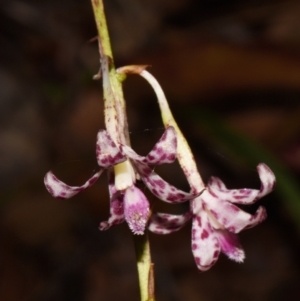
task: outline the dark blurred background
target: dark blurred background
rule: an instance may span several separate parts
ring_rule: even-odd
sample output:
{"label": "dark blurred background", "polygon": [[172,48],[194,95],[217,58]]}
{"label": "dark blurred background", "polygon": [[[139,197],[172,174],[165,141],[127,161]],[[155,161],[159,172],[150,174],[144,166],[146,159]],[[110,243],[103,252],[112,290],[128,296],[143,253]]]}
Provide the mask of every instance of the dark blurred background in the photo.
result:
{"label": "dark blurred background", "polygon": [[[194,151],[200,171],[205,181],[212,175],[221,177],[229,188],[247,187],[260,188],[255,166],[264,161],[275,171],[278,183],[275,192],[260,201],[268,210],[269,218],[263,224],[239,235],[247,255],[244,265],[232,262],[222,255],[216,265],[208,272],[200,273],[195,266],[190,247],[190,224],[179,232],[166,236],[151,235],[153,258],[155,263],[157,300],[172,301],[188,300],[193,301],[260,301],[299,300],[300,162],[300,2],[277,0],[247,1],[235,0],[106,0],[105,4],[117,67],[127,64],[150,64],[152,72],[164,88],[174,114]],[[104,126],[101,82],[91,80],[99,67],[97,44],[88,41],[97,35],[89,0],[2,0],[0,6],[0,212],[0,301],[60,301],[139,300],[132,236],[125,223],[106,232],[97,231],[99,222],[107,218],[109,207],[106,179],[104,175],[94,186],[75,198],[66,201],[56,200],[49,195],[43,185],[44,174],[51,169],[63,180],[73,185],[81,185],[97,168],[95,153],[95,140],[97,131]],[[133,76],[127,79],[124,86],[127,103],[132,144],[139,153],[146,154],[163,132],[163,128],[154,94],[143,80]],[[189,188],[177,164],[157,168],[164,178],[183,189]],[[149,195],[159,210],[178,213],[187,210],[186,205],[175,207],[163,204]],[[246,210],[253,212],[258,206],[254,205]]]}

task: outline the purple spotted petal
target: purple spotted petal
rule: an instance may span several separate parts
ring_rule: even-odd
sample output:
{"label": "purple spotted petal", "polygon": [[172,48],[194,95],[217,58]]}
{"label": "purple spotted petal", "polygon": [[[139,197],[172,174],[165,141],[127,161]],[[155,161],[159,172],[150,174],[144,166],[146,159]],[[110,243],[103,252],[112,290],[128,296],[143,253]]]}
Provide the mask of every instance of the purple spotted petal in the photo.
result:
{"label": "purple spotted petal", "polygon": [[192,224],[192,250],[195,261],[197,266],[199,270],[204,271],[208,270],[212,266],[214,265],[218,258],[221,250],[219,242],[215,234],[214,230],[210,224],[209,219],[207,214],[204,210],[200,210],[196,216],[194,216]]}
{"label": "purple spotted petal", "polygon": [[177,203],[184,202],[188,200],[192,199],[198,195],[198,194],[187,193],[178,189],[165,181],[152,170],[149,166],[145,164],[145,157],[140,156],[133,150],[129,147],[123,144],[122,148],[123,152],[134,162],[136,168],[144,183],[151,192],[160,199],[166,202],[173,203]]}
{"label": "purple spotted petal", "polygon": [[268,166],[262,163],[257,166],[258,173],[261,181],[261,186],[260,190],[243,188],[245,189],[236,189],[228,190],[223,182],[219,178],[213,177],[209,180],[208,187],[212,195],[218,196],[222,200],[238,204],[251,204],[255,202],[262,197],[269,193],[274,189],[275,181],[275,176]]}
{"label": "purple spotted petal", "polygon": [[110,215],[108,220],[100,223],[99,228],[102,231],[109,229],[110,227],[121,223],[125,221],[124,214],[123,199],[123,195],[119,194],[116,197],[110,200]]}
{"label": "purple spotted petal", "polygon": [[143,192],[139,189],[133,185],[133,186],[127,188],[124,197],[124,212],[125,218],[130,228],[134,234],[140,235],[144,234],[145,228],[148,221],[149,216],[150,212],[149,206],[149,202]]}
{"label": "purple spotted petal", "polygon": [[45,175],[44,179],[44,183],[49,193],[53,196],[60,199],[67,199],[72,197],[76,195],[80,192],[93,185],[100,176],[103,171],[104,170],[100,170],[100,171],[94,174],[84,185],[80,186],[70,186],[66,184],[61,181],[50,171]]}
{"label": "purple spotted petal", "polygon": [[131,160],[140,162],[142,163],[156,165],[156,164],[171,163],[176,159],[177,143],[176,134],[174,128],[171,126],[166,129],[164,133],[160,139],[155,145],[148,155],[146,157],[138,155],[132,148],[126,145],[121,146],[122,150]]}
{"label": "purple spotted petal", "polygon": [[135,162],[136,161],[145,162],[145,157],[139,155],[130,147],[126,145],[122,145],[121,148],[124,153],[128,157],[133,161]]}
{"label": "purple spotted petal", "polygon": [[107,168],[119,163],[120,163],[126,160],[126,156],[121,152],[115,143],[109,135],[106,130],[100,130],[97,135],[96,150],[96,155],[98,163],[98,165],[104,168]]}
{"label": "purple spotted petal", "polygon": [[213,194],[207,189],[201,196],[202,201],[204,202],[205,206],[221,226],[224,227],[231,232],[237,233],[246,228],[252,227],[258,224],[263,221],[266,217],[266,212],[263,207],[259,207],[256,213],[253,215],[245,212],[236,206],[225,200],[227,199],[223,199],[217,195]]}
{"label": "purple spotted petal", "polygon": [[214,231],[217,238],[221,248],[222,252],[228,256],[231,259],[235,261],[240,263],[244,261],[245,257],[245,255],[244,251],[239,242],[238,236],[237,235],[226,230],[223,230],[219,229]]}
{"label": "purple spotted petal", "polygon": [[146,165],[141,163],[136,162],[136,167],[144,183],[151,192],[160,199],[166,202],[173,203],[180,203],[194,198],[199,194],[187,193],[178,189],[165,181],[150,168]]}
{"label": "purple spotted petal", "polygon": [[174,215],[162,213],[157,213],[152,215],[149,223],[149,227],[148,229],[152,232],[158,234],[168,234],[179,230],[191,219],[192,215],[190,211],[186,213],[181,215]]}
{"label": "purple spotted petal", "polygon": [[222,190],[226,191],[228,190],[226,186],[222,180],[220,178],[216,177],[211,177],[208,182],[208,183],[207,187],[211,188],[209,189],[213,191],[215,190],[220,191],[224,191]]}
{"label": "purple spotted petal", "polygon": [[266,164],[262,163],[261,163],[257,166],[257,170],[261,181],[261,186],[257,199],[261,198],[269,193],[274,190],[276,182],[276,179],[274,174],[271,170]]}
{"label": "purple spotted petal", "polygon": [[106,221],[101,222],[99,226],[99,229],[103,231],[108,229],[112,226],[122,223],[125,219],[124,214],[123,194],[122,194],[116,190],[114,183],[114,177],[113,172],[109,170],[108,172],[109,184],[110,207],[110,215],[108,220]]}
{"label": "purple spotted petal", "polygon": [[239,204],[250,204],[255,202],[259,192],[259,190],[253,189],[233,189],[231,190],[227,189],[225,185],[219,178],[215,177],[211,177],[208,183],[207,187],[209,190],[211,194],[213,194],[226,201]]}
{"label": "purple spotted petal", "polygon": [[148,155],[146,156],[145,160],[147,164],[152,164],[154,165],[168,163],[172,163],[176,159],[177,145],[177,139],[175,130],[172,126],[168,126],[161,138],[160,139],[155,145]]}
{"label": "purple spotted petal", "polygon": [[252,215],[247,224],[245,228],[243,229],[248,229],[253,227],[259,224],[264,221],[267,217],[267,213],[265,208],[262,206],[260,206],[255,213],[255,214]]}

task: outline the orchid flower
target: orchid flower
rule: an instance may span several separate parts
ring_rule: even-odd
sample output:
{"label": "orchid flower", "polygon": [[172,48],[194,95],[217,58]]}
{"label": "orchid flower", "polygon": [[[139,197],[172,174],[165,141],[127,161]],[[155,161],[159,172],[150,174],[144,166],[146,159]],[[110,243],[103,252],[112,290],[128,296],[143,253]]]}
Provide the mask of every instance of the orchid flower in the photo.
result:
{"label": "orchid flower", "polygon": [[[112,60],[104,54],[101,58],[101,74],[103,78],[104,106],[104,111],[106,130],[100,130],[97,135],[96,148],[96,156],[98,165],[102,168],[97,172],[82,186],[70,186],[62,182],[50,171],[45,175],[44,182],[47,189],[51,195],[57,198],[66,199],[71,198],[95,183],[105,169],[108,169],[108,184],[110,199],[110,215],[108,220],[100,223],[99,230],[105,230],[126,220],[130,228],[134,234],[143,234],[150,216],[150,207],[149,202],[144,194],[136,185],[136,179],[141,179],[150,191],[162,201],[180,203],[191,199],[199,194],[193,193],[187,193],[176,188],[165,181],[158,175],[153,170],[150,166],[173,162],[176,158],[177,146],[176,130],[171,126],[166,128],[165,132],[147,156],[139,156],[130,146],[124,100],[118,87],[115,76],[110,76],[111,70],[110,65]],[[99,78],[100,74],[94,77]]]}
{"label": "orchid flower", "polygon": [[178,230],[190,219],[192,219],[192,250],[197,267],[203,271],[208,270],[217,260],[221,251],[231,259],[238,262],[243,262],[245,255],[236,234],[243,230],[256,226],[264,220],[267,216],[265,208],[260,206],[252,216],[233,204],[244,205],[249,205],[254,203],[274,189],[275,181],[275,177],[272,171],[264,164],[262,163],[257,166],[258,173],[261,181],[261,186],[259,190],[253,189],[235,189],[229,190],[219,178],[213,177],[209,180],[208,184],[205,190],[202,194],[191,201],[191,211],[181,216],[163,214],[159,213],[152,215],[149,226],[149,230],[158,234],[167,234]]}
{"label": "orchid flower", "polygon": [[190,201],[190,211],[182,215],[174,215],[162,213],[154,213],[149,222],[149,230],[158,234],[168,234],[181,229],[192,218],[192,250],[197,267],[202,271],[208,270],[217,260],[221,251],[230,258],[238,262],[242,262],[245,258],[245,254],[239,242],[237,234],[241,231],[255,226],[263,221],[267,216],[266,211],[262,206],[258,208],[254,215],[245,212],[233,204],[244,205],[249,205],[254,203],[274,189],[275,183],[275,176],[268,166],[262,163],[257,166],[257,170],[261,181],[261,186],[259,190],[255,189],[238,189],[228,190],[223,182],[218,178],[212,177],[206,187],[204,184],[199,173],[191,150],[187,142],[177,124],[172,114],[163,91],[157,80],[147,71],[145,70],[145,66],[128,66],[117,69],[118,73],[134,73],[140,75],[147,80],[154,90],[156,94],[161,112],[162,117],[165,127],[173,126],[176,132],[178,143],[177,158],[193,192],[198,193],[196,197]]}
{"label": "orchid flower", "polygon": [[[56,198],[65,199],[71,198],[94,184],[102,173],[104,169],[108,169],[109,174],[110,214],[108,221],[100,223],[100,229],[105,230],[126,220],[130,228],[134,234],[143,234],[150,214],[149,203],[143,192],[135,186],[136,178],[136,172],[151,192],[160,199],[164,201],[177,203],[186,201],[196,196],[196,194],[181,191],[165,181],[151,169],[149,165],[155,165],[174,162],[176,155],[177,141],[174,128],[170,126],[165,131],[161,138],[155,145],[146,157],[137,155],[128,145],[121,145],[117,146],[108,133],[104,130],[100,130],[97,135],[96,154],[98,164],[102,169],[94,174],[86,183],[81,186],[70,186],[60,181],[50,170],[46,175],[44,181],[46,187],[50,194]],[[114,172],[110,169],[114,166]]]}

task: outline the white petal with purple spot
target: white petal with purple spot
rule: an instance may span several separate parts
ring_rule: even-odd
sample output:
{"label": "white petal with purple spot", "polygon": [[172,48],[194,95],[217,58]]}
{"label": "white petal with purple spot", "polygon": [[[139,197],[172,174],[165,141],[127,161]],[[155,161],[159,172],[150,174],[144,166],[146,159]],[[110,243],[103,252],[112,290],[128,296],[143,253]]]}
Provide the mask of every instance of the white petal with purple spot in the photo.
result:
{"label": "white petal with purple spot", "polygon": [[114,198],[110,200],[110,215],[108,220],[100,223],[99,228],[102,231],[109,229],[110,227],[121,223],[124,222],[125,218],[124,217],[124,212],[123,195],[119,194]]}
{"label": "white petal with purple spot", "polygon": [[100,223],[99,228],[101,230],[106,230],[110,228],[110,227],[121,223],[125,221],[124,213],[123,194],[117,191],[114,184],[114,175],[113,173],[109,168],[108,173],[108,182],[110,201],[110,215],[108,220]]}
{"label": "white petal with purple spot", "polygon": [[128,156],[131,160],[135,162],[136,161],[145,162],[145,157],[139,155],[130,147],[126,145],[121,145],[122,150],[126,156]]}
{"label": "white petal with purple spot", "polygon": [[220,245],[214,231],[215,231],[210,224],[209,219],[205,211],[206,210],[202,210],[193,218],[192,227],[192,250],[195,261],[197,266],[201,271],[205,271],[209,269],[217,260],[221,250]]}
{"label": "white petal with purple spot", "polygon": [[199,194],[187,193],[178,189],[172,185],[165,181],[150,168],[146,165],[141,163],[136,162],[136,167],[144,183],[151,192],[156,196],[163,201],[170,203],[180,203],[194,198]]}
{"label": "white petal with purple spot", "polygon": [[150,220],[148,229],[152,232],[158,234],[168,234],[179,230],[191,219],[192,215],[190,211],[186,213],[181,215],[174,215],[163,213],[157,213],[152,215]]}
{"label": "white petal with purple spot", "polygon": [[211,178],[208,184],[208,188],[212,195],[217,195],[221,199],[232,203],[241,204],[250,204],[254,203],[262,197],[271,192],[274,188],[275,182],[276,184],[275,176],[268,166],[262,163],[257,166],[258,173],[261,181],[261,186],[260,190],[244,188],[245,189],[234,189],[230,190],[226,188],[225,184],[218,178],[214,177]]}
{"label": "white petal with purple spot", "polygon": [[175,129],[171,126],[167,127],[164,133],[160,139],[155,145],[148,155],[146,156],[145,160],[147,164],[152,164],[154,165],[168,163],[172,163],[176,159],[177,145],[177,141]]}
{"label": "white petal with purple spot", "polygon": [[206,190],[201,196],[201,198],[206,208],[218,222],[222,226],[232,232],[237,233],[245,228],[253,226],[263,221],[266,216],[264,208],[260,207],[255,215],[250,214],[245,212],[236,206],[228,202],[217,195],[212,195],[210,191]]}
{"label": "white petal with purple spot", "polygon": [[273,191],[276,183],[276,179],[274,174],[271,170],[266,164],[262,163],[261,163],[257,166],[257,170],[261,181],[261,187],[258,195],[257,198],[258,199],[266,195],[272,191]]}
{"label": "white petal with purple spot", "polygon": [[44,179],[44,183],[49,193],[53,196],[57,198],[63,199],[67,199],[72,197],[76,195],[80,192],[93,185],[100,176],[103,171],[103,169],[93,175],[86,183],[81,186],[70,186],[66,184],[61,181],[50,171],[45,175]]}
{"label": "white petal with purple spot", "polygon": [[[231,190],[227,189],[223,182],[218,178],[214,177],[211,177],[207,186],[211,194],[217,195],[217,196],[225,201],[233,203],[242,204],[250,204],[255,202],[259,192],[259,190],[253,189],[233,189]],[[221,188],[218,187],[223,187]]]}
{"label": "white petal with purple spot", "polygon": [[100,166],[106,168],[111,167],[116,164],[117,164],[126,160],[126,156],[121,152],[115,143],[109,135],[106,130],[100,130],[97,135],[96,150],[96,155],[99,167]]}

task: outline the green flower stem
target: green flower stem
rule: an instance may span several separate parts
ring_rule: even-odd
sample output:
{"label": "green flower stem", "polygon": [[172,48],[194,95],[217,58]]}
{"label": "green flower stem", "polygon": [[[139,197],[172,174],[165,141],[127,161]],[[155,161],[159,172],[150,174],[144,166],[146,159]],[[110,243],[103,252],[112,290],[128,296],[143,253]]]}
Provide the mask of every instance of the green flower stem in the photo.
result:
{"label": "green flower stem", "polygon": [[113,57],[110,41],[105,15],[103,1],[101,0],[91,0],[92,3],[94,14],[95,19],[98,32],[99,44],[99,48],[101,57],[106,56]]}
{"label": "green flower stem", "polygon": [[[116,73],[110,41],[103,4],[103,0],[91,0],[98,33],[99,50],[102,64],[102,70],[105,107],[105,121],[108,132],[116,142],[124,143],[130,145],[126,113],[126,109],[122,86],[123,77]],[[149,238],[147,234],[140,236],[134,235],[134,241],[136,252],[138,274],[141,297],[141,301],[154,301],[154,287],[153,266],[151,262]]]}
{"label": "green flower stem", "polygon": [[100,56],[102,62],[107,56],[109,60],[108,81],[104,87],[104,99],[106,103],[105,107],[110,109],[110,110],[114,111],[113,115],[117,116],[117,129],[116,126],[111,126],[115,131],[117,130],[118,134],[117,140],[114,138],[113,130],[110,131],[109,130],[110,127],[109,124],[116,122],[112,119],[106,116],[105,117],[105,122],[108,130],[113,139],[126,144],[130,145],[126,113],[126,109],[122,86],[122,80],[116,72],[113,57],[107,25],[104,9],[103,0],[91,0],[95,19],[98,32],[98,40]]}
{"label": "green flower stem", "polygon": [[134,238],[135,249],[137,261],[137,265],[140,289],[141,301],[155,301],[154,294],[154,278],[153,265],[151,262],[150,246],[147,232],[145,234],[141,236],[135,235]]}

